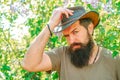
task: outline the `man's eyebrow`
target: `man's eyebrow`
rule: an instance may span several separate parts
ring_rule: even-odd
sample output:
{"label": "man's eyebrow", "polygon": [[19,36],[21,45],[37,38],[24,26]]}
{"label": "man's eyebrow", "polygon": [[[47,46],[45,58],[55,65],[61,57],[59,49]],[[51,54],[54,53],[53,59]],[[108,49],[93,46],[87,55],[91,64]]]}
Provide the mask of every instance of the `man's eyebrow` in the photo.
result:
{"label": "man's eyebrow", "polygon": [[[65,37],[69,36],[69,34],[64,34],[66,35],[62,35]],[[76,28],[71,31],[72,32],[73,32],[79,28]]]}
{"label": "man's eyebrow", "polygon": [[65,34],[67,35],[62,35],[65,37],[69,36],[69,34]]}
{"label": "man's eyebrow", "polygon": [[71,31],[73,32],[79,28],[76,28]]}

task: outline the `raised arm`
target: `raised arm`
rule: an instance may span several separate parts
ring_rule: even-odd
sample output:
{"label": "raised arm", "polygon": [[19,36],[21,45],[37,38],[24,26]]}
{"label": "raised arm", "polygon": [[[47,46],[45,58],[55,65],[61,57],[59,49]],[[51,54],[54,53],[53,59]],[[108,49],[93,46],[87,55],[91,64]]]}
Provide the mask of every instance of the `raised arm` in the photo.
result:
{"label": "raised arm", "polygon": [[[50,36],[50,32],[48,28],[48,26],[45,26],[44,28],[39,34],[32,42],[27,52],[24,57],[22,64],[22,67],[27,70],[32,72],[41,71],[47,71],[52,69],[52,64],[48,55],[46,54],[44,54],[44,50],[47,42],[48,42]],[[62,18],[62,14],[65,14],[67,18],[68,17],[70,17],[68,16],[73,14],[73,11],[65,8],[59,7],[61,8],[56,8],[53,12],[53,13],[48,23],[50,27],[50,30],[53,31],[55,27],[59,24]]]}

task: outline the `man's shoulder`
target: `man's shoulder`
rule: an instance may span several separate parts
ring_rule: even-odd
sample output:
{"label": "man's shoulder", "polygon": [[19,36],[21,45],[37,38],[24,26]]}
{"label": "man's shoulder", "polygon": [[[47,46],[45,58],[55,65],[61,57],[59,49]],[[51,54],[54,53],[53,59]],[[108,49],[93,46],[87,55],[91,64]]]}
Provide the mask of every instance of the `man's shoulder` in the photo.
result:
{"label": "man's shoulder", "polygon": [[47,53],[59,53],[57,54],[62,53],[68,51],[68,46],[59,46],[61,47],[56,47],[50,50],[44,52]]}
{"label": "man's shoulder", "polygon": [[59,46],[61,47],[57,47],[52,50],[58,50],[63,51],[68,50],[69,47],[67,46]]}

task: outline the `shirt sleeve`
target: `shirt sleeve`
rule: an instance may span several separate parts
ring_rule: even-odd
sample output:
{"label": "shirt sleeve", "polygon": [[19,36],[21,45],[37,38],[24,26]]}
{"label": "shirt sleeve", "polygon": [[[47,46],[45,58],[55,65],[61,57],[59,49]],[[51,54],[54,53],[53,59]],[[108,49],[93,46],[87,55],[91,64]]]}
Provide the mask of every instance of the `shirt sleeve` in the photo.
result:
{"label": "shirt sleeve", "polygon": [[45,52],[50,58],[52,65],[52,71],[58,71],[59,73],[61,61],[61,55],[62,55],[64,51],[63,52],[63,47],[59,47],[61,48],[57,48],[53,49],[50,51]]}

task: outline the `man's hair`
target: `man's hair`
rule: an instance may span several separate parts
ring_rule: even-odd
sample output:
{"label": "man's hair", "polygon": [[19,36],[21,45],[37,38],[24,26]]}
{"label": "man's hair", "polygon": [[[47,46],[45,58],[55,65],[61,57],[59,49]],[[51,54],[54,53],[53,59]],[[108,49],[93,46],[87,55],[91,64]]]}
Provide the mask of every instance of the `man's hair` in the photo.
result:
{"label": "man's hair", "polygon": [[93,23],[91,19],[89,18],[82,18],[84,19],[79,19],[80,25],[84,26],[87,30],[88,25],[91,23]]}

